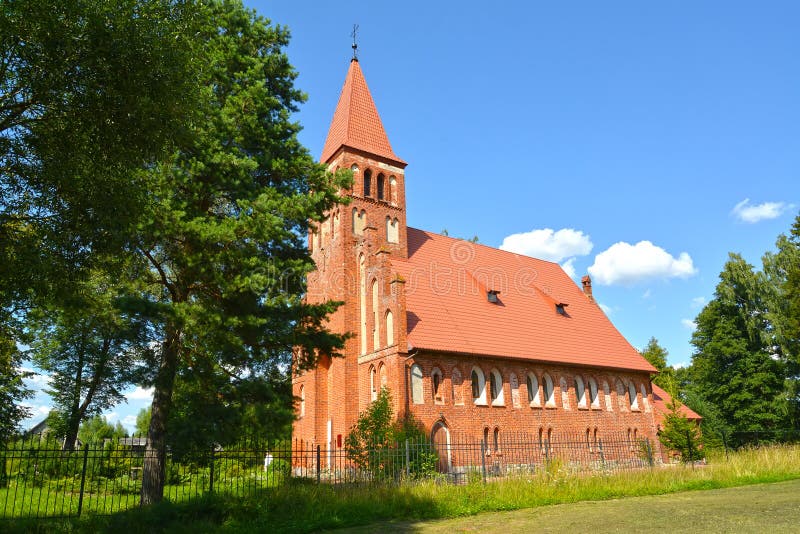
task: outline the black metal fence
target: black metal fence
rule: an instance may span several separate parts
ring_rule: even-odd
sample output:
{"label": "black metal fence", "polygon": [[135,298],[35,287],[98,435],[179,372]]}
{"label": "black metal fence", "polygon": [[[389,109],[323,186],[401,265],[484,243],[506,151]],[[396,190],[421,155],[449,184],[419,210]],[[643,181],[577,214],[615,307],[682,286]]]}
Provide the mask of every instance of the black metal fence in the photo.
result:
{"label": "black metal fence", "polygon": [[314,445],[297,447],[293,451],[291,476],[307,478],[319,482],[338,484],[409,481],[434,478],[440,481],[459,484],[470,481],[517,476],[528,477],[536,474],[556,472],[575,473],[590,471],[612,472],[653,467],[662,463],[661,446],[647,439],[629,438],[622,435],[608,435],[602,439],[582,436],[565,436],[549,439],[520,433],[479,439],[469,436],[450,435],[436,442],[425,440],[378,445],[374,444],[359,450]]}
{"label": "black metal fence", "polygon": [[[0,448],[0,518],[25,517],[56,517],[79,516],[84,513],[109,514],[139,506],[145,441],[141,438],[126,438],[89,444],[77,444],[75,450],[67,451],[60,440],[34,437]],[[170,451],[167,455],[165,497],[175,502],[214,492],[245,494],[284,483],[290,472],[291,448],[287,445],[278,449],[288,451],[283,458],[273,457],[267,444],[244,443],[230,449],[216,448],[202,451]]]}
{"label": "black metal fence", "polygon": [[[565,474],[593,471],[609,472],[654,467],[662,462],[659,445],[646,440],[612,435],[599,439],[577,436],[548,439],[524,434],[510,434],[482,439],[454,435],[441,437],[435,441],[422,440],[351,448],[327,447],[299,442],[270,444],[247,442],[234,446],[197,451],[167,451],[165,498],[176,502],[215,492],[244,495],[283,484],[290,478],[302,478],[319,483],[348,484],[402,483],[428,479],[457,484],[511,477],[533,477],[539,474]],[[79,516],[84,513],[109,514],[139,506],[145,439],[126,438],[76,446],[75,450],[67,451],[59,440],[35,437],[0,448],[0,518],[29,517],[33,518]]]}

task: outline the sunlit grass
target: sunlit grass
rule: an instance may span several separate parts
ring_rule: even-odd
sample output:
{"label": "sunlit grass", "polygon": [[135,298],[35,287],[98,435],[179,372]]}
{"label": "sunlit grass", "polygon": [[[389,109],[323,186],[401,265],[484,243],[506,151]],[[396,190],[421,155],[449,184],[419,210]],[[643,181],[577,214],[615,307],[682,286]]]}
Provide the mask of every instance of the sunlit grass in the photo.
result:
{"label": "sunlit grass", "polygon": [[[166,503],[149,509],[138,509],[108,517],[95,516],[76,520],[53,521],[49,526],[37,524],[37,531],[149,531],[155,525],[160,529],[180,532],[217,530],[225,532],[303,531],[359,525],[388,520],[404,521],[465,516],[484,512],[520,509],[552,504],[670,493],[680,491],[718,488],[787,480],[800,478],[800,445],[779,446],[731,452],[727,459],[724,453],[710,455],[708,465],[677,465],[619,473],[571,474],[557,464],[545,472],[524,478],[495,479],[484,484],[479,476],[467,484],[459,486],[429,481],[397,486],[335,486],[298,481],[247,496],[217,495],[180,503]],[[16,526],[24,530],[30,523],[19,522]]]}

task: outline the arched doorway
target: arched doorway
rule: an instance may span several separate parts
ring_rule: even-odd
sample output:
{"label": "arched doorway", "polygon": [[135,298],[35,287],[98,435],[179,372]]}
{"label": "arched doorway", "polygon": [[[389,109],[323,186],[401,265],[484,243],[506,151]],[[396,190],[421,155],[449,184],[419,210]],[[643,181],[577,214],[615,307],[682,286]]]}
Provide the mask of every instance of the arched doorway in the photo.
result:
{"label": "arched doorway", "polygon": [[438,456],[438,471],[445,473],[450,472],[452,464],[449,429],[443,421],[439,421],[433,425],[431,436],[431,440]]}

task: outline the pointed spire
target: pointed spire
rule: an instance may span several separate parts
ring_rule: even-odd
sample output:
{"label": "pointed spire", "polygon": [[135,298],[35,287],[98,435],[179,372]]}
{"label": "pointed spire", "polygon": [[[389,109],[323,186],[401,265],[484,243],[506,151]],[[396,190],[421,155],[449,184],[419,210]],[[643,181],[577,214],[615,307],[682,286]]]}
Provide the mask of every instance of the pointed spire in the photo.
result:
{"label": "pointed spire", "polygon": [[326,164],[342,146],[353,148],[391,161],[403,167],[407,164],[394,153],[367,85],[357,59],[355,57],[351,62],[322,153],[321,162]]}

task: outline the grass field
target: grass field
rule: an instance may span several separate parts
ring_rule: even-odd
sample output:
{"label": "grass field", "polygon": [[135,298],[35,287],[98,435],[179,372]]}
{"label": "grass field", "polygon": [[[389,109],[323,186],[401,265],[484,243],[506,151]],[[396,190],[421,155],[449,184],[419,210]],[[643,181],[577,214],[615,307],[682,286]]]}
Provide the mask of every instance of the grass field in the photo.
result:
{"label": "grass field", "polygon": [[608,501],[595,501],[540,507],[508,512],[485,513],[465,518],[419,522],[385,522],[336,531],[345,534],[355,534],[379,532],[414,532],[430,534],[468,532],[540,532],[589,531],[600,534],[618,532],[701,532],[705,533],[794,532],[800,531],[800,480],[786,482],[644,497],[633,497]]}
{"label": "grass field", "polygon": [[626,497],[672,494],[690,490],[716,489],[800,479],[800,445],[765,447],[731,454],[730,458],[712,456],[707,467],[677,466],[622,473],[578,476],[556,467],[533,478],[508,479],[485,483],[478,481],[461,486],[428,482],[398,486],[358,486],[336,487],[324,484],[294,482],[245,497],[218,495],[177,503],[166,502],[152,508],[132,510],[110,516],[89,516],[78,520],[30,521],[21,520],[4,522],[0,527],[10,531],[65,532],[192,532],[303,532],[371,524],[389,520],[412,523],[426,520],[463,517],[490,512],[539,508],[549,505],[593,501],[609,501]]}

